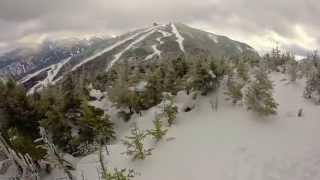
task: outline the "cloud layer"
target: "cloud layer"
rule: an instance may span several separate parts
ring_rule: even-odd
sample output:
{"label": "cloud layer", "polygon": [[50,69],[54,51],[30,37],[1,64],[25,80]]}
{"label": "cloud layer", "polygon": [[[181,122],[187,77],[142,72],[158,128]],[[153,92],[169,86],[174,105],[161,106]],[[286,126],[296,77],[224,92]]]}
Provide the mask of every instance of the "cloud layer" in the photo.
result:
{"label": "cloud layer", "polygon": [[320,22],[318,18],[320,15],[320,3],[316,0],[270,0],[266,1],[252,0],[136,0],[30,0],[1,0],[0,5],[0,52],[5,49],[14,47],[22,43],[30,43],[38,41],[40,37],[65,36],[95,34],[95,33],[112,35],[148,25],[154,22],[161,22],[165,23],[173,21],[182,22],[200,28],[220,34],[226,35],[234,39],[246,42],[250,44],[260,51],[271,47],[278,43],[283,47],[302,55],[306,54],[307,50],[315,49],[320,47]]}

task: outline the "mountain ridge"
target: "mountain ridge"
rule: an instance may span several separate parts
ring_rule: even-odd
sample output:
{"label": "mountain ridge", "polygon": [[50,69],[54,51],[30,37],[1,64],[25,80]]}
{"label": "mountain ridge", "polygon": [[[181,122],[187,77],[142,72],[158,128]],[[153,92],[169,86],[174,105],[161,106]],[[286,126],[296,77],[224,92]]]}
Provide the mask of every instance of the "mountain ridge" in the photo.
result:
{"label": "mountain ridge", "polygon": [[[103,39],[90,45],[86,41],[84,46],[74,46],[76,51],[68,51],[67,55],[61,56],[54,61],[41,66],[41,68],[36,68],[28,73],[23,73],[13,77],[17,79],[29,89],[31,89],[31,93],[50,84],[54,84],[64,77],[64,75],[71,73],[77,73],[85,71],[89,74],[103,73],[111,69],[113,65],[119,61],[128,60],[140,63],[156,61],[162,58],[172,59],[182,55],[193,57],[201,54],[209,57],[213,57],[217,58],[238,56],[244,53],[259,56],[257,52],[250,46],[241,42],[233,40],[225,36],[218,35],[188,26],[181,23],[157,24],[155,23],[151,26],[135,30],[110,39]],[[0,76],[3,71],[3,67],[0,67]],[[16,67],[21,69],[17,63]],[[48,51],[50,54],[50,45]],[[2,61],[0,56],[0,65]]]}

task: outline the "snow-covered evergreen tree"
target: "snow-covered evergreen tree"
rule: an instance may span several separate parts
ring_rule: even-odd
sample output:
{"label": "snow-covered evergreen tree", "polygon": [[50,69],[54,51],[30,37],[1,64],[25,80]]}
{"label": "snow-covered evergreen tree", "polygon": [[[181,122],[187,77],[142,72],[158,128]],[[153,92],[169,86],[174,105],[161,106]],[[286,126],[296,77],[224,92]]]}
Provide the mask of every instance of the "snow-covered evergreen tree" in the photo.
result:
{"label": "snow-covered evergreen tree", "polygon": [[241,101],[243,97],[242,88],[244,87],[244,83],[240,82],[235,78],[233,73],[229,74],[226,85],[226,88],[225,95],[227,95],[232,102],[233,104],[237,104],[237,102]]}
{"label": "snow-covered evergreen tree", "polygon": [[316,100],[318,102],[320,102],[320,72],[318,68],[314,67],[310,70],[307,80],[305,89],[304,94],[305,97],[310,99],[312,98]]}
{"label": "snow-covered evergreen tree", "polygon": [[138,174],[132,169],[120,169],[120,170],[116,168],[115,168],[113,172],[108,172],[106,177],[105,180],[130,180],[136,176]]}
{"label": "snow-covered evergreen tree", "polygon": [[163,137],[164,136],[165,136],[168,130],[167,129],[163,129],[163,124],[160,118],[160,116],[156,116],[156,118],[153,122],[154,126],[154,129],[148,130],[148,133],[154,137],[157,141],[161,140]]}
{"label": "snow-covered evergreen tree", "polygon": [[288,71],[289,77],[291,82],[295,82],[297,78],[298,68],[298,62],[294,60],[292,60],[288,62]]}
{"label": "snow-covered evergreen tree", "polygon": [[249,76],[249,68],[248,64],[242,61],[240,61],[237,67],[237,75],[245,82],[247,82],[248,81],[250,77]]}
{"label": "snow-covered evergreen tree", "polygon": [[255,71],[255,78],[253,82],[249,86],[245,95],[245,102],[248,108],[249,109],[254,111],[260,114],[265,115],[275,114],[278,105],[275,101],[272,95],[273,87],[272,82],[269,80],[267,72],[264,70],[260,69]]}
{"label": "snow-covered evergreen tree", "polygon": [[143,143],[144,139],[148,136],[148,133],[144,131],[138,129],[138,127],[133,127],[135,128],[131,129],[131,136],[126,136],[125,140],[122,140],[123,144],[127,147],[127,151],[124,153],[130,156],[132,156],[133,160],[139,159],[142,160],[146,158],[146,156],[150,156],[153,149],[152,148],[148,149],[145,149]]}
{"label": "snow-covered evergreen tree", "polygon": [[176,105],[174,104],[173,100],[173,96],[170,94],[165,93],[164,95],[163,106],[163,114],[167,119],[169,126],[170,126],[175,123],[177,112],[178,114],[178,109]]}

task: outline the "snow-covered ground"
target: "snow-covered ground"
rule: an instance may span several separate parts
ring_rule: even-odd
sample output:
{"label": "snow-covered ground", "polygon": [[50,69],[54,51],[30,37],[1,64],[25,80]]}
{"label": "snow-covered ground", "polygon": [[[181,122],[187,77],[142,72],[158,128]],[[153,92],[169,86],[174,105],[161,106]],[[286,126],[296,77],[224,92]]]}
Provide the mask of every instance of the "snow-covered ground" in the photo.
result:
{"label": "snow-covered ground", "polygon": [[[177,123],[169,129],[168,133],[163,141],[156,143],[150,138],[145,141],[146,147],[155,147],[152,155],[143,160],[132,161],[128,156],[119,154],[125,151],[125,147],[118,142],[110,147],[111,154],[106,160],[106,165],[110,168],[131,168],[142,174],[134,179],[143,180],[176,180],[181,179],[185,180],[204,179],[235,180],[315,180],[320,178],[320,144],[317,139],[320,135],[320,107],[313,104],[302,97],[302,93],[304,86],[304,81],[300,80],[294,84],[282,80],[286,77],[281,74],[273,74],[271,77],[275,85],[274,96],[279,104],[278,115],[262,118],[240,106],[236,106],[224,100],[223,89],[218,94],[218,111],[213,110],[211,104],[216,101],[217,94],[213,94],[207,97],[201,97],[197,100],[195,109],[190,112],[179,112],[177,119]],[[121,128],[120,139],[129,134],[129,129],[124,127],[136,122],[141,129],[147,129],[152,127],[152,121],[159,107],[155,107],[143,113],[142,117],[135,115],[129,123],[117,123],[117,127]],[[97,154],[92,154],[82,159],[78,165],[78,174],[83,173],[86,180],[98,180],[97,173],[98,164]],[[181,93],[176,99],[176,103],[181,106],[191,99]],[[297,117],[299,108],[303,108],[303,117]]]}

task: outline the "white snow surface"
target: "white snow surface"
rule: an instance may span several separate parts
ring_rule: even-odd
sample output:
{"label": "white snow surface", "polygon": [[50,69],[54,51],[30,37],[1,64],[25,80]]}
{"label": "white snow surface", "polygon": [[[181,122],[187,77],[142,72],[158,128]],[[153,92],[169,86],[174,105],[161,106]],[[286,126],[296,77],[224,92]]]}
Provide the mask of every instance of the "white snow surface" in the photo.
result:
{"label": "white snow surface", "polygon": [[[274,97],[279,104],[278,115],[262,118],[240,105],[233,105],[225,100],[224,94],[221,88],[217,94],[212,94],[206,97],[200,97],[196,102],[196,108],[190,112],[180,112],[177,117],[177,123],[170,128],[164,140],[156,143],[150,138],[146,139],[144,143],[146,148],[151,147],[155,148],[152,155],[143,160],[132,161],[130,157],[119,154],[125,151],[123,144],[117,143],[109,147],[111,155],[106,158],[106,164],[110,169],[117,168],[132,168],[142,174],[133,179],[146,180],[176,180],[181,179],[185,180],[204,179],[235,180],[314,180],[320,179],[320,144],[315,137],[320,137],[320,108],[302,97],[302,93],[305,83],[302,79],[293,84],[282,80],[285,76],[275,72],[271,77],[275,85]],[[154,107],[138,115],[134,115],[129,123],[125,124],[120,120],[115,120],[119,139],[129,134],[132,123],[136,123],[142,129],[150,129],[156,113],[162,108]],[[77,167],[79,173],[83,172],[86,179],[98,180],[97,171],[98,164],[97,154],[91,154],[81,160]],[[175,102],[180,108],[187,102],[192,102],[192,97],[180,92]],[[213,110],[210,103],[218,98],[219,106],[217,111]],[[297,117],[299,108],[303,108],[303,117]]]}
{"label": "white snow surface", "polygon": [[175,35],[177,39],[178,40],[176,40],[179,45],[179,46],[181,50],[181,51],[185,52],[184,46],[183,43],[184,39],[179,32],[176,27],[174,23],[171,23],[172,31]]}

